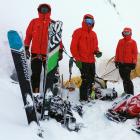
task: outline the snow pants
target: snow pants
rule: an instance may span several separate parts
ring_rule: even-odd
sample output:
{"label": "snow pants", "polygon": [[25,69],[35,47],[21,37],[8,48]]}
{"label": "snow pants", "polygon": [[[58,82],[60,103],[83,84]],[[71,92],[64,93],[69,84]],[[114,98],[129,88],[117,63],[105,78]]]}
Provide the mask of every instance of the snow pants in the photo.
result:
{"label": "snow pants", "polygon": [[130,69],[132,68],[128,66],[130,65],[124,64],[120,64],[119,67],[119,72],[121,77],[123,81],[124,92],[128,94],[130,94],[134,95],[134,89],[133,84],[130,78],[130,74],[132,69]]}
{"label": "snow pants", "polygon": [[87,101],[89,96],[90,95],[92,91],[92,87],[95,80],[95,63],[88,63],[82,62],[82,68],[80,69],[81,75],[82,83],[80,87],[80,100],[83,101]]}
{"label": "snow pants", "polygon": [[[31,82],[33,93],[39,93],[40,91],[40,80],[42,69],[42,65],[45,69],[46,57],[41,55],[32,54],[31,61],[31,67],[32,73],[31,78]],[[52,91],[53,87],[53,83],[56,82],[55,74],[57,70],[58,65],[56,68],[47,74],[46,83],[45,89],[46,91],[49,87]]]}

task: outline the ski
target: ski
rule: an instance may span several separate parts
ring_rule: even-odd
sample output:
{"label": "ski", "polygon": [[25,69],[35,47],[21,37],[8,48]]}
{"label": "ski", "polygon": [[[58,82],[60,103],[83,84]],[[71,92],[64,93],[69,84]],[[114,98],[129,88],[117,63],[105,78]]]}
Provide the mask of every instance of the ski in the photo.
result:
{"label": "ski", "polygon": [[41,119],[45,119],[45,116],[49,116],[47,115],[48,109],[47,105],[46,107],[45,104],[45,100],[47,100],[46,91],[47,87],[46,82],[46,80],[48,76],[51,72],[52,71],[57,68],[58,64],[59,51],[61,39],[62,39],[62,27],[63,23],[60,21],[52,21],[49,27],[49,33],[48,38],[49,36],[48,42],[48,46],[46,58],[46,63],[44,76],[43,93],[43,103],[41,115]]}
{"label": "ski", "polygon": [[[23,101],[26,114],[28,123],[29,124],[34,121],[35,122],[36,122],[38,126],[40,126],[39,121],[36,114],[36,108],[34,102],[34,98],[32,92],[31,84],[30,83],[30,79],[29,75],[28,70],[26,59],[25,52],[23,45],[22,40],[19,35],[17,31],[11,30],[7,32],[7,34],[12,56],[14,63],[18,78],[20,88]],[[38,136],[42,136],[41,132],[39,132]]]}

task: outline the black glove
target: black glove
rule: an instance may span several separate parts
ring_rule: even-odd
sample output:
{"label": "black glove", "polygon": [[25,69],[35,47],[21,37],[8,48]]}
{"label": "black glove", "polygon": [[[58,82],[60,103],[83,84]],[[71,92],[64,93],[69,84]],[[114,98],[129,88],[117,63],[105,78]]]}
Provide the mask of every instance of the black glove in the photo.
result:
{"label": "black glove", "polygon": [[119,62],[115,62],[116,69],[117,68],[119,68]]}
{"label": "black glove", "polygon": [[63,59],[63,49],[59,49],[59,54],[58,59],[59,61]]}
{"label": "black glove", "polygon": [[96,57],[98,58],[102,56],[102,52],[99,51],[95,53]]}
{"label": "black glove", "polygon": [[29,59],[30,57],[29,46],[25,46],[25,48],[26,58]]}
{"label": "black glove", "polygon": [[130,64],[131,71],[132,70],[136,68],[136,64]]}

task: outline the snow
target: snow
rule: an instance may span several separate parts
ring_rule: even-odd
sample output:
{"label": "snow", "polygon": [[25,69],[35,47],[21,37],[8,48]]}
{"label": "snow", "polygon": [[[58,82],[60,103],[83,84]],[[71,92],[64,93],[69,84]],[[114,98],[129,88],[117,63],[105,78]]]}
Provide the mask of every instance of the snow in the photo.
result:
{"label": "snow", "polygon": [[[8,139],[17,140],[32,140],[30,139],[38,140],[42,139],[36,135],[37,127],[34,123],[29,126],[28,127],[23,104],[22,98],[20,92],[19,85],[11,83],[10,76],[14,67],[12,59],[8,45],[7,40],[6,34],[9,29],[13,29],[18,30],[24,39],[26,28],[31,19],[37,17],[37,8],[40,3],[49,3],[52,8],[52,19],[58,19],[64,21],[63,34],[63,42],[65,47],[70,55],[69,45],[70,47],[71,38],[73,30],[81,26],[82,19],[84,14],[89,13],[93,14],[96,22],[94,30],[96,30],[99,41],[99,45],[100,49],[103,53],[103,57],[97,60],[97,72],[101,71],[100,66],[105,60],[113,56],[114,56],[117,42],[121,37],[121,33],[122,29],[126,26],[132,27],[133,31],[133,37],[137,42],[139,50],[140,40],[139,42],[140,30],[139,26],[140,24],[139,7],[140,3],[139,0],[127,1],[129,0],[113,0],[116,4],[116,10],[109,4],[108,0],[89,0],[85,1],[81,0],[72,0],[68,1],[64,0],[35,0],[27,0],[22,1],[16,0],[9,1],[7,0],[1,1],[0,10],[0,17],[1,21],[0,28],[0,57],[1,55],[0,64],[0,132],[0,140],[10,140]],[[78,140],[76,139],[85,140],[111,140],[109,139],[118,140],[125,140],[123,139],[132,140],[138,140],[140,136],[133,132],[131,129],[135,123],[135,120],[128,120],[124,123],[117,124],[108,120],[104,116],[104,112],[111,106],[112,102],[98,101],[91,107],[85,106],[84,109],[84,114],[83,118],[77,117],[77,121],[84,123],[84,127],[78,132],[70,132],[54,120],[46,120],[41,122],[41,127],[45,130],[44,135],[44,140],[72,140]],[[69,58],[64,54],[64,59],[60,63],[60,70],[61,74],[64,74],[64,79],[68,79],[69,76],[68,71],[68,62]],[[108,83],[108,87],[113,88],[114,86],[120,95],[123,91],[122,81],[117,82],[119,83]],[[140,79],[137,78],[133,80],[135,87],[135,94],[138,94],[140,91],[139,84],[140,86]],[[70,99],[75,101],[78,100],[78,90],[74,93],[69,93]],[[73,75],[80,75],[78,70],[74,65],[73,70]]]}

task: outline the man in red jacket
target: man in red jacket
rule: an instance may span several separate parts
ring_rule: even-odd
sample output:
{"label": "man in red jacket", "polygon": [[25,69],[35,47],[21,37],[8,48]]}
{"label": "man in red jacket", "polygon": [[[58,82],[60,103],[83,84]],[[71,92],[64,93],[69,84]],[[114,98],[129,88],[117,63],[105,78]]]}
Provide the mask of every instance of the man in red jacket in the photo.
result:
{"label": "man in red jacket", "polygon": [[125,94],[132,94],[133,96],[134,92],[134,89],[133,84],[130,78],[130,74],[131,70],[135,69],[137,61],[137,57],[138,53],[136,41],[131,38],[132,34],[132,32],[131,28],[126,27],[126,29],[125,27],[122,33],[123,39],[120,39],[119,41],[116,49],[115,62],[116,67],[119,68],[119,72],[121,77],[123,81],[124,90]]}
{"label": "man in red jacket", "polygon": [[95,59],[94,55],[96,55],[96,57],[101,57],[102,53],[99,50],[98,45],[98,41],[96,33],[93,31],[92,30],[94,26],[95,23],[93,15],[87,14],[83,17],[82,27],[75,30],[72,36],[71,47],[70,47],[72,55],[76,61],[76,64],[78,68],[79,68],[81,73],[82,83],[80,87],[80,101],[88,101],[88,98],[92,91],[92,87],[94,83],[95,73]]}
{"label": "man in red jacket", "polygon": [[[42,65],[45,66],[46,61],[46,57],[48,45],[48,29],[51,22],[55,22],[50,17],[51,13],[51,9],[50,5],[46,4],[41,4],[40,6],[39,4],[38,11],[39,17],[31,20],[31,21],[26,31],[26,36],[24,42],[27,59],[28,57],[29,59],[30,55],[29,48],[31,44],[31,67],[32,72],[31,79],[32,88],[34,93],[38,93],[39,92],[40,84],[40,76],[42,69]],[[54,80],[54,76],[57,69],[57,68],[51,72],[50,76],[46,76],[49,78],[46,81],[52,89],[52,85]],[[63,46],[61,41],[60,46],[60,55],[59,53],[60,59],[62,58]]]}

